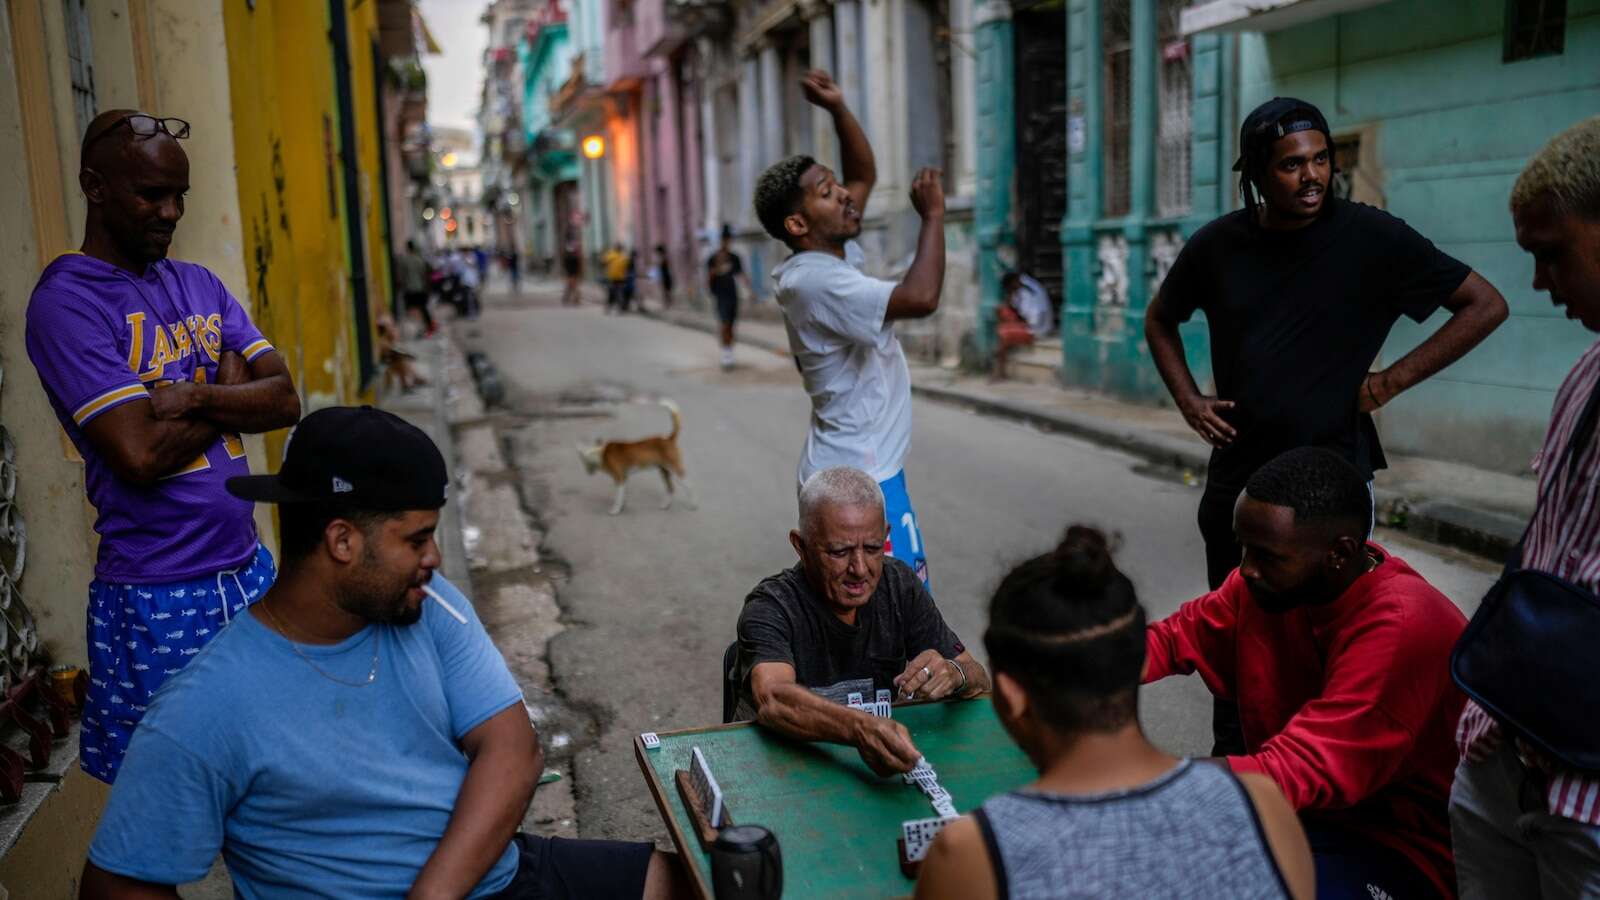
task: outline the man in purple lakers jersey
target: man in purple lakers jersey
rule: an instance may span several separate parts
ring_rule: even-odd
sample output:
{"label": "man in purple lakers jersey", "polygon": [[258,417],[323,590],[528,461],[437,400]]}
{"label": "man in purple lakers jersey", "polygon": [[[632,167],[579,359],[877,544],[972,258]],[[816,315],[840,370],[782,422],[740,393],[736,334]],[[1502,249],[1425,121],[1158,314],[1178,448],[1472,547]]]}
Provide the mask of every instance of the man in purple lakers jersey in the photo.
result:
{"label": "man in purple lakers jersey", "polygon": [[165,259],[189,189],[189,163],[179,141],[189,135],[188,123],[127,110],[105,111],[90,124],[82,143],[79,180],[88,208],[82,251],[59,256],[42,274],[27,308],[26,346],[57,416],[85,463],[85,483],[101,540],[89,599],[87,636],[91,684],[82,723],[81,763],[86,773],[112,783],[130,736],[155,690],[251,601],[265,593],[275,573],[272,557],[258,541],[250,503],[235,499],[223,488],[227,477],[249,474],[241,435],[292,426],[299,418],[300,404],[285,363],[214,274],[202,266]]}

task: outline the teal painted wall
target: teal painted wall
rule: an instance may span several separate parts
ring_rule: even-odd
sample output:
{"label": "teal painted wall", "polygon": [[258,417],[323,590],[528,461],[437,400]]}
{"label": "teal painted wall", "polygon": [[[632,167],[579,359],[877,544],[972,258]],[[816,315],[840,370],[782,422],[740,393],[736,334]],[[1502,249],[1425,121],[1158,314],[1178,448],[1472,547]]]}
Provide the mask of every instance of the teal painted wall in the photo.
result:
{"label": "teal painted wall", "polygon": [[[1381,413],[1378,423],[1387,447],[1395,451],[1456,460],[1512,472],[1526,471],[1547,422],[1555,388],[1594,335],[1568,320],[1531,289],[1532,261],[1516,247],[1506,201],[1513,181],[1528,157],[1559,131],[1600,109],[1600,0],[1569,0],[1565,50],[1562,55],[1502,63],[1505,0],[1397,0],[1380,6],[1270,34],[1240,37],[1239,108],[1246,111],[1274,95],[1292,95],[1319,105],[1337,133],[1372,126],[1385,207],[1484,276],[1508,298],[1512,317],[1474,353],[1400,398]],[[1379,359],[1384,365],[1400,357],[1443,323],[1442,311],[1421,325],[1402,318]]]}

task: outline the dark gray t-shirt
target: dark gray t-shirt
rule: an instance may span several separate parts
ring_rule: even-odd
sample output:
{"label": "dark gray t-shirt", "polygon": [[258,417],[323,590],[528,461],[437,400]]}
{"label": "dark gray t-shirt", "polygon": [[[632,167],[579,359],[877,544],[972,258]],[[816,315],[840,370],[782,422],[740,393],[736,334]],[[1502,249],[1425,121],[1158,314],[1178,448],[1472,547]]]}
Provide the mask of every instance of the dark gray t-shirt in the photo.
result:
{"label": "dark gray t-shirt", "polygon": [[843,703],[850,692],[860,691],[871,702],[875,689],[893,689],[893,679],[902,673],[911,659],[929,648],[952,660],[966,649],[943,619],[926,588],[906,563],[886,557],[878,586],[868,603],[858,611],[856,625],[843,624],[812,591],[800,564],[764,580],[747,596],[738,624],[737,672],[740,684],[737,719],[753,719],[755,708],[750,688],[750,673],[758,663],[784,662],[794,666],[798,683],[835,702]]}

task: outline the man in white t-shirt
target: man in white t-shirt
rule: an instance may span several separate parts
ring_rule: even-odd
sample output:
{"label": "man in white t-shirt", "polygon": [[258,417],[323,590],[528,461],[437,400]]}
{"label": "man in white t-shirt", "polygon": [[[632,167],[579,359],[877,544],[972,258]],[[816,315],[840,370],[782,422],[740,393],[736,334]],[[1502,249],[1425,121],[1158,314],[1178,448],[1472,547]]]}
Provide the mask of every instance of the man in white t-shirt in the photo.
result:
{"label": "man in white t-shirt", "polygon": [[864,256],[857,243],[863,212],[876,178],[874,157],[865,133],[843,100],[842,92],[827,73],[813,69],[801,82],[807,100],[831,113],[841,149],[843,180],[808,156],[794,156],[772,165],[758,180],[753,202],[764,230],[795,252],[772,272],[791,347],[813,407],[811,425],[799,463],[798,483],[822,469],[845,464],[868,472],[882,486],[889,529],[888,552],[912,566],[925,584],[928,580],[925,552],[907,490],[903,468],[911,430],[911,390],[906,360],[892,325],[894,320],[926,317],[938,309],[945,267],[943,175],[937,169],[921,169],[911,186],[911,201],[921,220],[916,256],[900,284],[873,278],[863,272]]}

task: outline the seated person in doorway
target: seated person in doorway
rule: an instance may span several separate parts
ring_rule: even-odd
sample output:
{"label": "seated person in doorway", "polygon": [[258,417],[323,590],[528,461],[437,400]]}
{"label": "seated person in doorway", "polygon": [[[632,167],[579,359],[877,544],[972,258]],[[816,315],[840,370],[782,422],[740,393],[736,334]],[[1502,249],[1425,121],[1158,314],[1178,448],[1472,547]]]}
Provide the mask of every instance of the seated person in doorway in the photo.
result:
{"label": "seated person in doorway", "polygon": [[179,897],[172,885],[199,880],[221,852],[239,897],[653,898],[685,895],[680,865],[648,843],[566,840],[517,833],[542,771],[543,755],[515,680],[465,596],[433,571],[441,564],[434,533],[445,498],[446,467],[440,452],[422,431],[384,411],[334,407],[308,415],[295,432],[279,475],[231,477],[226,488],[239,498],[279,504],[283,569],[269,593],[239,616],[158,693],[132,743],[90,848],[81,884],[82,899]]}
{"label": "seated person in doorway", "polygon": [[1316,859],[1318,897],[1332,900],[1453,897],[1455,886],[1447,805],[1457,757],[1453,734],[1465,699],[1450,679],[1448,657],[1466,622],[1455,606],[1406,563],[1367,539],[1372,500],[1362,471],[1326,448],[1300,448],[1283,453],[1253,473],[1236,505],[1233,528],[1244,551],[1241,564],[1216,591],[1184,604],[1174,615],[1149,627],[1147,682],[1178,674],[1198,673],[1215,696],[1238,703],[1246,754],[1224,758],[1234,772],[1259,772],[1272,778],[1299,812]]}
{"label": "seated person in doorway", "polygon": [[1031,346],[1034,342],[1035,332],[1018,306],[1022,293],[1020,275],[1015,272],[1008,272],[1002,281],[1003,296],[996,310],[996,338],[993,380],[1003,380],[1007,378],[1007,363],[1010,352],[1017,347]]}
{"label": "seated person in doorway", "polygon": [[878,689],[893,690],[899,699],[935,700],[951,696],[971,697],[989,689],[989,676],[944,621],[927,590],[907,563],[885,556],[884,500],[878,484],[865,472],[842,465],[817,472],[801,487],[799,525],[789,538],[801,560],[796,566],[762,581],[746,599],[738,624],[737,676],[739,681],[738,719],[751,719],[793,738],[855,746],[866,764],[880,775],[911,771],[920,757],[905,728],[891,719],[881,719],[845,706],[849,693],[858,692],[870,702]]}
{"label": "seated person in doorway", "polygon": [[916,884],[918,900],[1046,899],[1066,896],[1166,898],[1312,898],[1314,869],[1304,833],[1279,788],[1266,776],[1171,756],[1149,743],[1138,721],[1138,689],[1145,658],[1145,615],[1129,579],[1116,568],[1102,532],[1075,524],[1056,551],[1027,561],[1010,572],[996,590],[984,639],[994,671],[996,713],[1006,730],[1037,767],[1040,777],[1029,785],[988,799],[976,812],[947,825],[929,850]]}

